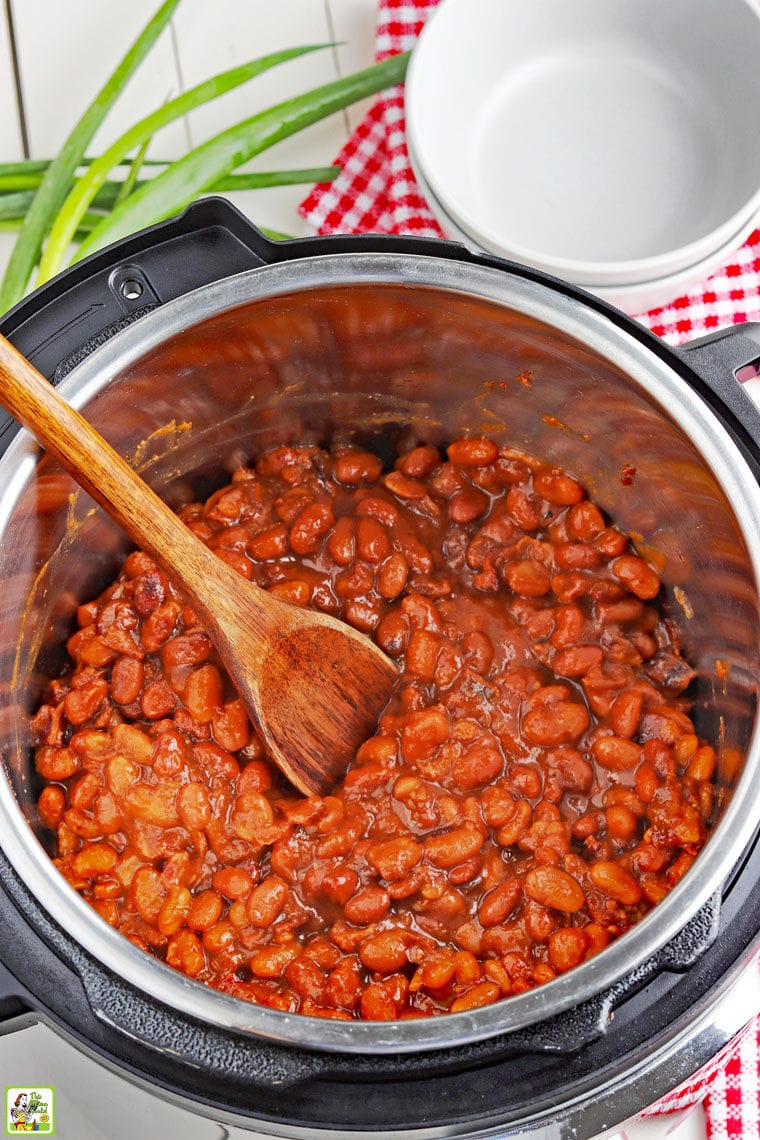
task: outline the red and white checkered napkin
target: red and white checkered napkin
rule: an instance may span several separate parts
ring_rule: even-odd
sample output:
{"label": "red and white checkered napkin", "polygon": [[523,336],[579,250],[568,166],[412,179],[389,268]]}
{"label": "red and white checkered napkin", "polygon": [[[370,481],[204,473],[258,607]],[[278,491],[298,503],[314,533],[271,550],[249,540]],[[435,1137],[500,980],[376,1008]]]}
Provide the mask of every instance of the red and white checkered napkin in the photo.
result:
{"label": "red and white checkered napkin", "polygon": [[[419,236],[444,236],[421,193],[411,170],[406,147],[403,87],[383,91],[336,159],[343,170],[333,183],[316,186],[300,207],[301,213],[319,234],[371,232],[413,234]],[[638,318],[654,332],[675,344],[727,325],[760,318],[760,229],[754,231],[740,249],[732,253],[725,264],[689,293]],[[411,48],[438,0],[379,0],[376,34],[376,58],[380,60]]]}
{"label": "red and white checkered napkin", "polygon": [[[370,232],[444,237],[421,193],[411,170],[406,146],[403,87],[383,91],[336,159],[343,170],[334,182],[316,186],[300,207],[301,213],[319,234]],[[704,1099],[709,1140],[749,1140],[760,1135],[760,1017],[715,1060],[683,1086],[652,1106],[651,1113],[674,1112]],[[728,259],[727,263],[691,292],[662,307],[641,315],[639,319],[655,333],[676,344],[726,325],[760,319],[760,228]],[[411,48],[438,0],[379,0],[376,34],[376,56],[378,60]]]}

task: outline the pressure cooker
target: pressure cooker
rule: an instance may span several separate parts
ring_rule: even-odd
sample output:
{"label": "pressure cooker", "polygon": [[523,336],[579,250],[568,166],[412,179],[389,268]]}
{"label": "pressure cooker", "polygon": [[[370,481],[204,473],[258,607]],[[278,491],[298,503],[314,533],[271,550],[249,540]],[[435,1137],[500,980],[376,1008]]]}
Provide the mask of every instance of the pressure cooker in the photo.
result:
{"label": "pressure cooker", "polygon": [[[394,1022],[328,1021],[257,1007],[196,983],[143,953],[102,921],[56,871],[34,808],[38,790],[28,722],[48,680],[60,672],[77,605],[103,588],[129,548],[118,530],[9,419],[0,424],[0,655],[4,698],[0,726],[0,1020],[5,1031],[40,1019],[91,1056],[162,1096],[221,1121],[284,1137],[589,1137],[629,1119],[708,1062],[760,1008],[755,958],[760,944],[760,744],[756,727],[760,647],[760,414],[738,380],[754,373],[760,356],[760,326],[738,326],[675,350],[596,298],[543,274],[445,242],[374,235],[271,242],[223,200],[205,199],[176,218],[120,242],[65,272],[7,313],[0,328],[171,503],[215,490],[240,458],[287,441],[327,442],[339,432],[387,459],[406,434],[441,443],[474,430],[558,464],[583,481],[598,504],[663,566],[665,609],[697,674],[690,692],[696,730],[743,757],[725,780],[725,802],[712,838],[684,878],[644,920],[594,958],[539,988],[466,1013]],[[631,487],[620,477],[623,468],[637,472]]]}

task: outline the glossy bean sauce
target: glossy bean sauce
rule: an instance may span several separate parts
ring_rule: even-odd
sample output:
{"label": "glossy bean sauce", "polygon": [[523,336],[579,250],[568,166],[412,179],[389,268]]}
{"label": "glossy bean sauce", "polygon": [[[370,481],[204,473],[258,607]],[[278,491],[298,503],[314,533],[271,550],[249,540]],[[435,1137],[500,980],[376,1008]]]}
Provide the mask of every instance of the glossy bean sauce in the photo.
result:
{"label": "glossy bean sauce", "polygon": [[240,573],[281,597],[335,614],[367,633],[401,666],[400,681],[375,735],[363,744],[341,786],[327,797],[298,798],[266,760],[260,742],[192,610],[145,553],[132,553],[115,583],[78,611],[79,628],[67,642],[72,666],[51,688],[34,719],[40,819],[56,835],[58,868],[107,922],[147,952],[210,986],[265,1006],[332,1018],[389,1019],[469,1010],[548,981],[600,951],[660,901],[688,869],[705,841],[713,813],[715,750],[696,735],[682,694],[695,674],[680,654],[676,632],[658,611],[659,577],[568,474],[482,438],[454,440],[446,454],[422,445],[401,456],[389,473],[369,452],[286,446],[264,454],[206,502],[187,505],[180,515],[195,533]]}

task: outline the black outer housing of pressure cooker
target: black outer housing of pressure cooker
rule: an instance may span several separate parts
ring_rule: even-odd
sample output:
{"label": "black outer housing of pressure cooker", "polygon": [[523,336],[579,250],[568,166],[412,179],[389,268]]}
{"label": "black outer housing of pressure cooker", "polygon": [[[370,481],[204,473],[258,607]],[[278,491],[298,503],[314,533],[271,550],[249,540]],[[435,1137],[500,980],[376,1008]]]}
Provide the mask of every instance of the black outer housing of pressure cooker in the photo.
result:
{"label": "black outer housing of pressure cooker", "polygon": [[[485,1129],[528,1117],[539,1093],[542,1102],[564,1104],[636,1059],[701,1002],[760,945],[760,831],[719,891],[669,944],[607,992],[532,1027],[460,1047],[411,1054],[374,1056],[311,1051],[206,1025],[163,1005],[115,976],[50,919],[0,851],[0,1032],[44,1020],[76,1045],[117,1070],[207,1113],[295,1130]],[[674,350],[628,317],[594,297],[537,271],[438,240],[372,235],[269,241],[225,200],[209,198],[180,215],[122,241],[65,272],[20,303],[0,321],[0,330],[54,383],[118,331],[164,303],[214,281],[258,266],[328,254],[377,252],[441,258],[500,269],[569,296],[604,315],[676,370],[718,416],[760,482],[760,414],[735,380],[736,371],[760,360],[760,326],[745,325]],[[9,417],[0,420],[0,455],[19,428]]]}

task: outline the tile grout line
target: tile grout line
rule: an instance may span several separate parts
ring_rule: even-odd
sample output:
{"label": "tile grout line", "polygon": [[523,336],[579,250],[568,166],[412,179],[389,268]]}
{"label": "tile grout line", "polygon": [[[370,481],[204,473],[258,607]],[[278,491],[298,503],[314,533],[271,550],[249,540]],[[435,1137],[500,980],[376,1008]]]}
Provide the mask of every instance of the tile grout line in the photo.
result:
{"label": "tile grout line", "polygon": [[[180,92],[184,92],[186,89],[175,23],[174,18],[170,22],[169,28],[173,54]],[[188,117],[186,113],[182,118],[184,132],[188,150],[192,149],[193,145],[192,133]]]}
{"label": "tile grout line", "polygon": [[[329,38],[333,45],[331,49],[338,78],[343,78],[336,41],[335,27],[329,0],[323,0]],[[349,138],[352,132],[347,108],[344,108],[341,113],[347,135]]]}
{"label": "tile grout line", "polygon": [[12,8],[12,0],[4,0],[5,17],[8,32],[14,88],[17,108],[17,118],[23,156],[28,159],[30,155],[30,147],[29,136],[23,92]]}

